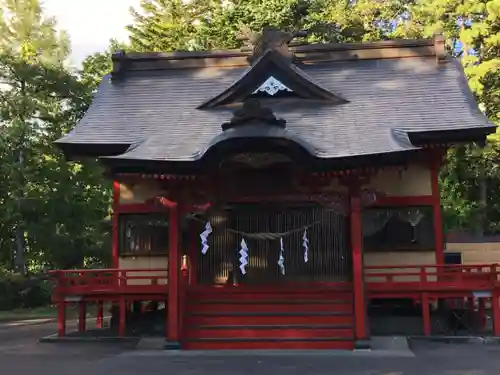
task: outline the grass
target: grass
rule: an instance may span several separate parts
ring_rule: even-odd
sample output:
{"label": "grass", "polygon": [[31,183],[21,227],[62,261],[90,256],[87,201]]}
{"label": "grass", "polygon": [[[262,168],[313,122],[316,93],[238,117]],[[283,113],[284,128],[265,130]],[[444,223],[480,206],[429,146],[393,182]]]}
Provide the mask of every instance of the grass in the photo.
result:
{"label": "grass", "polygon": [[[53,305],[49,306],[41,307],[30,309],[16,309],[12,310],[0,311],[0,322],[8,322],[28,320],[41,319],[57,319],[57,307]],[[76,306],[68,306],[66,310],[67,319],[70,320],[77,319],[78,315],[78,310]],[[87,309],[87,318],[96,317],[96,311],[95,306],[89,306]],[[106,312],[106,305],[105,307],[105,314]]]}

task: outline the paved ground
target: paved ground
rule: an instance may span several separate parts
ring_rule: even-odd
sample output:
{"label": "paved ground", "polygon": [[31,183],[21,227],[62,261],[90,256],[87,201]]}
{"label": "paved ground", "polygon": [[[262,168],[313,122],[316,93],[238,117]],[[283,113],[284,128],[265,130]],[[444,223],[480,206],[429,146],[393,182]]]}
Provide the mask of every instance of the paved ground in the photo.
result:
{"label": "paved ground", "polygon": [[31,375],[108,375],[112,374],[129,375],[147,375],[164,374],[187,375],[311,375],[439,375],[495,375],[500,373],[500,346],[489,346],[465,344],[457,345],[418,343],[412,347],[413,351],[402,355],[397,353],[345,354],[305,354],[291,353],[285,354],[273,352],[261,353],[226,353],[214,354],[186,352],[182,353],[155,351],[140,351],[129,348],[106,345],[72,344],[59,345],[51,344],[37,344],[37,338],[54,332],[55,328],[53,323],[33,326],[10,326],[0,325],[0,375],[14,375],[19,372]]}

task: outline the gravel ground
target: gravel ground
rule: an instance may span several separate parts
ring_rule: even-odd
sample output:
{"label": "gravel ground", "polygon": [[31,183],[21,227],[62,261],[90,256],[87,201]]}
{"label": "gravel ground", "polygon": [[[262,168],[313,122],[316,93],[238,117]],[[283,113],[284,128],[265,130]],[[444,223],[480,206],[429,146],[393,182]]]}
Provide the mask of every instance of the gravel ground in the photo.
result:
{"label": "gravel ground", "polygon": [[255,375],[256,373],[276,375],[332,375],[354,374],[371,375],[495,375],[500,374],[500,346],[491,346],[472,344],[446,344],[422,342],[414,342],[411,347],[413,353],[400,355],[396,352],[363,353],[357,354],[343,353],[272,352],[260,353],[256,352],[208,353],[181,353],[157,351],[140,351],[130,347],[114,344],[38,344],[38,338],[55,332],[55,323],[11,327],[0,324],[0,375],[13,375],[22,371],[33,375],[108,375],[112,374],[129,375],[152,375],[156,374],[199,375]]}

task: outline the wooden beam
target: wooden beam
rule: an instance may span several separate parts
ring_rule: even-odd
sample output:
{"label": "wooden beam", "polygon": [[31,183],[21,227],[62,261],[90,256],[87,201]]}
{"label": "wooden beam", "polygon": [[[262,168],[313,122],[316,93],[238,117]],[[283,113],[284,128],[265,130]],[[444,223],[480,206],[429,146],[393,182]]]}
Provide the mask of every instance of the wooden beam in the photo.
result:
{"label": "wooden beam", "polygon": [[379,196],[372,206],[390,206],[394,207],[401,206],[433,206],[435,203],[435,199],[434,195],[424,195],[420,196]]}

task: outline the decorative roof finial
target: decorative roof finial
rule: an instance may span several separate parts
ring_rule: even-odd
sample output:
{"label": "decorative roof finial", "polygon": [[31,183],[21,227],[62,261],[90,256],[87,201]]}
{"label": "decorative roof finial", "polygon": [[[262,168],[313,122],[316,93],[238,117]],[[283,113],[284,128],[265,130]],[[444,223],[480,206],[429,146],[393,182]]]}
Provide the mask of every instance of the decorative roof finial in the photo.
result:
{"label": "decorative roof finial", "polygon": [[278,52],[287,57],[291,58],[292,54],[289,50],[288,46],[291,41],[297,37],[302,37],[307,36],[307,31],[285,32],[273,27],[265,27],[261,34],[251,31],[248,27],[244,26],[241,29],[241,33],[238,39],[247,41],[249,47],[251,47],[253,51],[251,59],[253,61],[259,58],[268,50],[273,50]]}

